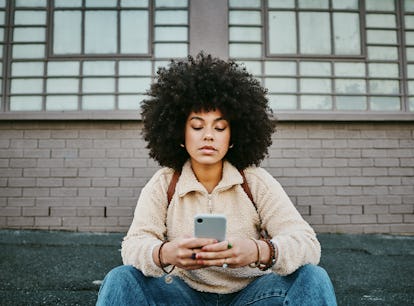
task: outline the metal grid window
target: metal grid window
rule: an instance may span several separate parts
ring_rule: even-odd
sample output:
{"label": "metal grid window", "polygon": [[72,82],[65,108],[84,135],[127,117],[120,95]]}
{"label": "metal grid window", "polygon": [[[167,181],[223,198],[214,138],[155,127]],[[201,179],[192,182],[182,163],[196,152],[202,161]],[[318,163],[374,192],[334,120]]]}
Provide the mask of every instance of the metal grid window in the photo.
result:
{"label": "metal grid window", "polygon": [[378,112],[401,113],[414,111],[413,103],[414,84],[413,80],[414,40],[414,1],[374,0],[269,0],[265,1],[253,0],[229,0],[229,49],[230,57],[243,63],[269,89],[269,98],[272,108],[279,111],[312,112]]}
{"label": "metal grid window", "polygon": [[[11,2],[0,1],[0,33],[5,41],[2,57],[4,82],[2,96],[2,111],[7,113],[28,112],[34,114],[38,112],[90,112],[111,111],[119,111],[138,110],[139,104],[150,84],[158,66],[163,65],[172,57],[182,58],[187,56],[189,43],[188,38],[188,0],[158,0],[154,1],[146,0],[16,0]],[[10,12],[9,19],[5,21],[5,12]],[[6,33],[7,23],[10,30]]]}

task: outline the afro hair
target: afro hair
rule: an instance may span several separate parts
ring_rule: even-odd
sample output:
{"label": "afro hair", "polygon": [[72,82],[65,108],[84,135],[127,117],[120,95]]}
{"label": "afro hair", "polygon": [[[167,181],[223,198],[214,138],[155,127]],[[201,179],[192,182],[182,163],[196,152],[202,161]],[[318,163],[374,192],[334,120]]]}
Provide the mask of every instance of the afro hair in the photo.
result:
{"label": "afro hair", "polygon": [[271,118],[272,113],[266,97],[267,92],[253,76],[247,72],[245,68],[232,61],[227,62],[200,52],[195,58],[188,56],[187,60],[179,61],[172,60],[168,68],[158,68],[156,79],[147,93],[150,98],[142,101],[143,136],[148,143],[149,155],[161,165],[181,171],[183,165],[189,158],[189,153],[179,145],[184,143],[184,131],[187,118],[191,112],[220,110],[224,118],[229,122],[231,129],[231,142],[234,147],[227,152],[225,159],[239,169],[254,165],[259,165],[268,152],[268,148],[272,143],[271,138],[274,128],[274,122]]}

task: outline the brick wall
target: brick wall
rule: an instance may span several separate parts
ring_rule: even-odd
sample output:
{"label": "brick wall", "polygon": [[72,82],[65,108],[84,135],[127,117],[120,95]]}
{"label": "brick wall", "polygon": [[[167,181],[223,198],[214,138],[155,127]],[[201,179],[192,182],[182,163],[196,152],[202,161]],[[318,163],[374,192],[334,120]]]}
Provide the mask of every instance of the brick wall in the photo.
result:
{"label": "brick wall", "polygon": [[[135,205],[141,189],[158,167],[155,163],[148,159],[145,144],[140,133],[141,124],[137,122],[98,122],[94,121],[76,122],[35,122],[31,121],[11,122],[2,121],[0,125],[0,228],[71,230],[78,231],[126,231],[131,221]],[[303,216],[320,232],[373,233],[414,233],[414,123],[294,123],[280,122],[269,157],[263,162],[263,166],[280,181]]]}

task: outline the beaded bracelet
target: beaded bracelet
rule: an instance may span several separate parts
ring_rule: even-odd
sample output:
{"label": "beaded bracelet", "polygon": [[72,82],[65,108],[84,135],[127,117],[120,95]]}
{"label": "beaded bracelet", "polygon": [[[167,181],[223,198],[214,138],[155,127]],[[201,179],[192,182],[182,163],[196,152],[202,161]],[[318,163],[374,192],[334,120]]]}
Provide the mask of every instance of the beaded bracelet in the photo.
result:
{"label": "beaded bracelet", "polygon": [[278,255],[275,247],[273,243],[270,239],[262,239],[268,246],[270,250],[270,258],[267,264],[260,264],[258,268],[263,271],[265,271],[273,267],[276,262],[277,255]]}
{"label": "beaded bracelet", "polygon": [[255,243],[257,250],[257,262],[251,263],[250,262],[249,267],[254,268],[256,268],[260,266],[260,262],[261,254],[259,245],[256,239],[252,238],[249,238]]}
{"label": "beaded bracelet", "polygon": [[161,268],[164,273],[169,274],[175,269],[175,265],[172,267],[170,271],[165,270],[165,267],[169,265],[164,265],[162,261],[161,251],[162,247],[169,241],[165,240],[167,241],[163,241],[159,248],[158,253],[158,257],[159,263]]}

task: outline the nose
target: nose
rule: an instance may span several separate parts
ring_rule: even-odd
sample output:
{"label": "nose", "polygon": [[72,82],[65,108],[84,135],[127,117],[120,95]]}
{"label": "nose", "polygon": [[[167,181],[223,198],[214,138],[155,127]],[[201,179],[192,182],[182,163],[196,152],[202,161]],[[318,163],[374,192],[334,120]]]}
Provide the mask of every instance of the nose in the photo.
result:
{"label": "nose", "polygon": [[206,131],[204,135],[204,140],[212,140],[214,139],[213,134],[211,130],[212,129],[206,129]]}

